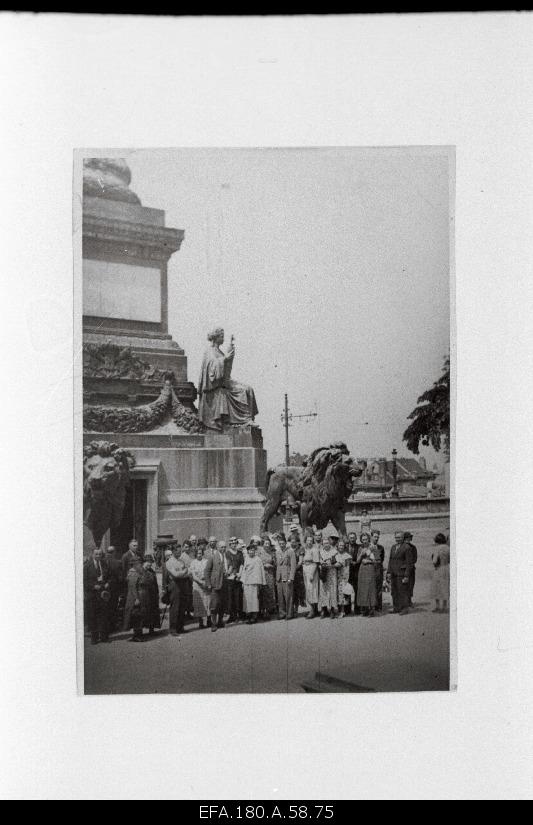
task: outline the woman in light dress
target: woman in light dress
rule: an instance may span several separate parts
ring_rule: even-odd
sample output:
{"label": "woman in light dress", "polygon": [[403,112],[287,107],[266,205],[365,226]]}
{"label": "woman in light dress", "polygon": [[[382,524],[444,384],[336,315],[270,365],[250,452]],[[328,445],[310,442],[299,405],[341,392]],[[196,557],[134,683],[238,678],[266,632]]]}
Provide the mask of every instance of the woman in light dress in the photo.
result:
{"label": "woman in light dress", "polygon": [[432,554],[432,561],[434,569],[431,590],[431,596],[435,601],[436,606],[432,612],[446,612],[448,607],[450,586],[450,549],[447,543],[446,538],[443,533],[439,533],[435,536],[434,541],[436,546]]}
{"label": "woman in light dress", "polygon": [[210,613],[210,592],[207,590],[205,582],[205,568],[208,560],[204,556],[203,545],[197,546],[196,556],[191,562],[189,568],[189,572],[192,578],[192,596],[193,616],[199,620],[199,629],[204,628],[204,618],[209,617]]}
{"label": "woman in light dress", "polygon": [[338,607],[340,616],[346,615],[345,608],[346,600],[350,601],[350,597],[353,592],[353,587],[349,584],[350,568],[352,558],[351,554],[347,551],[346,545],[344,540],[340,537],[337,547],[337,560],[340,565],[337,576],[338,596],[337,595]]}
{"label": "woman in light dress", "polygon": [[266,579],[262,561],[256,554],[256,546],[254,542],[251,542],[248,548],[248,552],[240,573],[240,578],[243,586],[244,610],[247,615],[247,624],[256,623],[259,610],[259,589],[266,584]]}
{"label": "woman in light dress", "polygon": [[319,595],[319,574],[320,548],[315,542],[313,535],[307,535],[305,539],[303,560],[302,565],[306,596],[306,600],[309,611],[306,616],[306,619],[313,619],[317,614]]}
{"label": "woman in light dress", "polygon": [[357,563],[360,563],[358,578],[357,597],[357,605],[361,610],[361,614],[365,616],[374,616],[377,603],[376,580],[375,568],[376,558],[371,547],[371,539],[369,533],[361,533],[361,542],[357,557]]}
{"label": "woman in light dress", "polygon": [[338,579],[337,572],[341,565],[337,560],[337,550],[331,546],[329,537],[324,537],[322,546],[319,552],[320,564],[319,607],[321,611],[321,618],[325,618],[328,613],[331,619],[336,618],[338,609]]}

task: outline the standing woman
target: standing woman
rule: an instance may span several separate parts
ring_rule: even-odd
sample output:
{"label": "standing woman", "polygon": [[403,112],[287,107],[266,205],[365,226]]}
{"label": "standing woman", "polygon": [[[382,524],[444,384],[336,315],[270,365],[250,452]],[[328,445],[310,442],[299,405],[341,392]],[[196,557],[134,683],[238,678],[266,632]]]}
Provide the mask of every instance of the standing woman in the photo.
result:
{"label": "standing woman", "polygon": [[237,622],[242,613],[242,587],[239,577],[239,572],[244,562],[244,557],[242,552],[238,549],[237,538],[233,536],[229,542],[225,555],[226,584],[227,590],[227,603],[228,623]]}
{"label": "standing woman", "polygon": [[360,526],[361,534],[365,532],[370,534],[372,521],[367,509],[363,509],[360,519]]}
{"label": "standing woman", "polygon": [[312,619],[317,615],[317,611],[319,598],[319,572],[320,552],[319,547],[315,543],[313,535],[306,535],[305,542],[304,553],[302,561],[302,566],[306,596],[306,600],[309,611],[306,616],[306,619]]}
{"label": "standing woman", "polygon": [[243,587],[244,610],[247,615],[247,624],[256,623],[259,610],[259,594],[260,588],[266,584],[266,580],[262,561],[256,554],[256,547],[255,542],[251,542],[248,548],[248,553],[240,572],[240,576]]}
{"label": "standing woman", "polygon": [[205,580],[205,568],[208,560],[204,558],[203,546],[199,545],[196,549],[196,556],[190,563],[189,570],[192,580],[193,616],[198,619],[200,629],[204,629],[204,618],[209,617],[210,594],[207,590]]}
{"label": "standing woman", "polygon": [[337,560],[341,566],[338,569],[338,597],[337,597],[339,613],[342,616],[347,615],[346,606],[346,598],[350,599],[353,589],[349,582],[352,557],[347,548],[344,539],[340,538],[337,547]]}
{"label": "standing woman", "polygon": [[276,611],[276,594],[275,571],[275,551],[270,537],[267,533],[263,534],[261,543],[257,549],[257,555],[262,560],[265,577],[265,584],[261,587],[259,592],[260,610],[263,619],[269,620],[271,615]]}
{"label": "standing woman", "polygon": [[362,533],[360,546],[357,559],[360,564],[358,579],[357,598],[357,604],[363,616],[374,616],[377,602],[375,565],[376,559],[370,545],[370,535],[367,533]]}
{"label": "standing woman", "polygon": [[[432,554],[432,561],[434,569],[431,591],[431,595],[436,604],[435,608],[432,612],[446,612],[448,607],[450,586],[450,549],[447,543],[446,538],[443,533],[439,533],[435,536],[434,541],[436,546]],[[440,606],[442,601],[442,610]]]}
{"label": "standing woman", "polygon": [[123,631],[133,629],[133,635],[128,641],[138,642],[142,641],[143,631],[143,623],[147,613],[146,592],[141,586],[141,581],[143,573],[143,568],[140,560],[131,562],[126,578],[126,585],[127,589],[124,614]]}
{"label": "standing woman", "polygon": [[371,542],[370,547],[375,559],[376,593],[376,606],[378,611],[382,611],[382,599],[384,568],[384,561],[385,551],[383,546],[379,544],[380,530],[373,530],[371,534]]}
{"label": "standing woman", "polygon": [[150,636],[154,633],[156,627],[158,630],[160,626],[159,589],[156,574],[153,568],[155,560],[152,554],[146,554],[143,560],[143,573],[141,577],[140,584],[141,588],[146,591],[144,598],[146,602],[146,612],[145,623],[148,627]]}
{"label": "standing woman", "polygon": [[294,552],[296,560],[296,567],[293,590],[293,617],[297,618],[299,606],[305,607],[306,601],[305,584],[303,574],[303,563],[304,549],[301,544],[300,538],[298,532],[293,530],[290,537],[290,544]]}
{"label": "standing woman", "polygon": [[321,610],[321,618],[325,618],[327,614],[333,619],[337,616],[337,599],[338,601],[337,570],[341,566],[337,559],[336,549],[331,546],[329,537],[324,537],[322,546],[319,552],[320,564],[319,607]]}
{"label": "standing woman", "polygon": [[[189,539],[185,539],[182,544],[182,550],[181,559],[188,568],[195,556],[192,551],[192,544]],[[188,577],[186,585],[186,613],[190,618],[193,614],[193,602],[192,579]]]}

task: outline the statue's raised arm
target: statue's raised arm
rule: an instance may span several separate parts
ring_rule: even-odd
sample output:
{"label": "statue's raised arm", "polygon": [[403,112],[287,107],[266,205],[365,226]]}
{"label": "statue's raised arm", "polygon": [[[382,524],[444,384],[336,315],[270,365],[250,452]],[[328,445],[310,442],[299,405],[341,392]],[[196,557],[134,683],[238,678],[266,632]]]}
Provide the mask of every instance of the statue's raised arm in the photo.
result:
{"label": "statue's raised arm", "polygon": [[235,425],[250,424],[258,413],[254,390],[249,386],[230,378],[235,354],[234,338],[232,335],[230,346],[226,354],[220,349],[224,341],[224,329],[216,328],[206,336],[210,344],[204,354],[198,386],[199,400],[199,418],[207,428],[221,431],[224,424]]}

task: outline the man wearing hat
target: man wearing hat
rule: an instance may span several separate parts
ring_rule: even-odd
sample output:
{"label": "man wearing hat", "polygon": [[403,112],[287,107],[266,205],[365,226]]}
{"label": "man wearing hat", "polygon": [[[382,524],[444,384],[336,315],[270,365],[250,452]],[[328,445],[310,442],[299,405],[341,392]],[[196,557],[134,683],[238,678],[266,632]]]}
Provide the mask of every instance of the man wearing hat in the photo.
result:
{"label": "man wearing hat", "polygon": [[412,543],[413,535],[411,532],[404,532],[404,539],[409,545],[411,549],[412,561],[412,565],[409,578],[409,606],[413,607],[413,597],[416,575],[416,566],[418,555],[416,546]]}

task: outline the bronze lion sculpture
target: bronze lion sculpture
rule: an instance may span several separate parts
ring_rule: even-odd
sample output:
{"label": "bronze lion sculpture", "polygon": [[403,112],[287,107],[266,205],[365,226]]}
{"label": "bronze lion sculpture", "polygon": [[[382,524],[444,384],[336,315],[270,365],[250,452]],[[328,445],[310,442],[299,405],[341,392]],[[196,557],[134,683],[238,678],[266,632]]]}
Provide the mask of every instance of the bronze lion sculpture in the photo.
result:
{"label": "bronze lion sculpture", "polygon": [[115,444],[105,441],[94,441],[84,448],[83,477],[84,522],[92,533],[96,546],[100,546],[103,537],[108,529],[119,525],[123,514],[130,470],[136,463],[131,453]]}
{"label": "bronze lion sculpture", "polygon": [[319,447],[310,454],[303,467],[286,466],[282,465],[268,471],[266,485],[266,502],[261,523],[261,531],[266,532],[270,520],[278,511],[283,500],[297,509],[302,529],[313,527],[324,529],[330,520],[340,535],[346,535],[345,514],[345,505],[352,492],[354,479],[361,475],[364,468],[351,457],[345,443],[338,442],[326,447]]}

